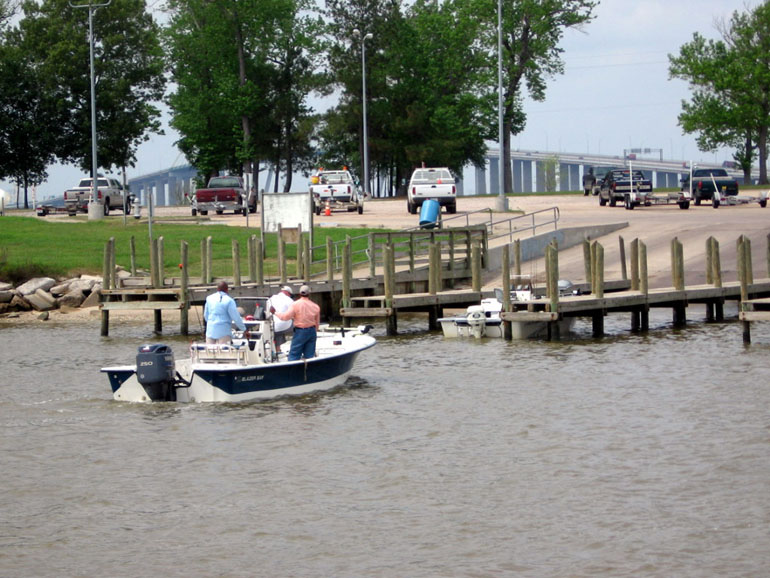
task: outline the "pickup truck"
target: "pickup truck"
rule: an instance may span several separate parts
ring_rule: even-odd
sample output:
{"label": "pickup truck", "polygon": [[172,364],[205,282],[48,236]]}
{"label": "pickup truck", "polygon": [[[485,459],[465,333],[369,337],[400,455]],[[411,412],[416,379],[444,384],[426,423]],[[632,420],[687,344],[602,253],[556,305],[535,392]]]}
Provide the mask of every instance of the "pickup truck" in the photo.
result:
{"label": "pickup truck", "polygon": [[681,181],[682,185],[681,190],[684,191],[690,190],[691,181],[692,183],[691,195],[695,205],[700,205],[702,200],[712,201],[715,190],[719,191],[722,196],[733,196],[738,195],[739,189],[737,180],[729,176],[727,172],[724,168],[702,168],[692,170],[692,182],[687,174]]}
{"label": "pickup truck", "polygon": [[322,211],[342,210],[350,212],[355,211],[362,215],[363,211],[364,196],[350,173],[347,169],[329,171],[321,169],[311,177],[309,188],[314,205],[315,214],[320,215]]}
{"label": "pickup truck", "polygon": [[199,213],[206,216],[211,209],[221,215],[226,210],[231,210],[237,214],[241,213],[245,216],[248,212],[255,213],[257,209],[257,201],[255,193],[249,194],[248,205],[244,203],[246,196],[242,178],[237,176],[215,176],[210,179],[206,188],[201,188],[196,190],[192,199],[192,215],[195,216]]}
{"label": "pickup truck", "polygon": [[[602,180],[599,195],[600,206],[610,205],[615,206],[619,201],[629,208],[629,203],[639,203],[648,204],[645,198],[652,195],[652,182],[645,177],[642,171],[618,168],[608,171]],[[631,193],[635,193],[633,199]]]}
{"label": "pickup truck", "polygon": [[446,207],[447,213],[451,214],[456,213],[456,186],[454,177],[448,168],[423,168],[416,168],[411,177],[407,192],[408,201],[407,206],[409,213],[416,214],[424,201],[432,199],[438,201],[440,206]]}
{"label": "pickup truck", "polygon": [[[112,178],[98,177],[94,201],[103,205],[104,216],[108,215],[112,209],[119,209],[123,211],[130,211],[131,197],[125,193],[123,187],[117,180]],[[87,213],[89,201],[92,193],[92,178],[82,178],[76,188],[69,189],[64,192],[64,201],[67,212],[70,216],[74,216],[78,212]]]}

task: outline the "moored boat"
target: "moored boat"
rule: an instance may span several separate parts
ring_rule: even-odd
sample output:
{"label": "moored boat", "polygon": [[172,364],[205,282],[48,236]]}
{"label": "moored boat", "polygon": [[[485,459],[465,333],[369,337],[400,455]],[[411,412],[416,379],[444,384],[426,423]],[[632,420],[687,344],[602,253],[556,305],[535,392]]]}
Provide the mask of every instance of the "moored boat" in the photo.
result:
{"label": "moored boat", "polygon": [[[503,337],[503,323],[501,317],[503,292],[499,289],[495,289],[495,297],[484,298],[478,305],[469,306],[465,312],[454,316],[444,317],[438,319],[445,337],[450,338],[472,337],[479,338],[483,337],[498,338]],[[524,339],[542,337],[546,336],[548,331],[548,322],[540,321],[513,321],[511,325],[512,339]],[[516,286],[511,292],[511,302],[516,306],[524,306],[540,298],[535,294],[530,280]],[[574,317],[560,318],[557,322],[559,332],[567,332],[571,330],[574,324]],[[572,285],[569,281],[561,280],[559,284],[560,294],[571,294]]]}

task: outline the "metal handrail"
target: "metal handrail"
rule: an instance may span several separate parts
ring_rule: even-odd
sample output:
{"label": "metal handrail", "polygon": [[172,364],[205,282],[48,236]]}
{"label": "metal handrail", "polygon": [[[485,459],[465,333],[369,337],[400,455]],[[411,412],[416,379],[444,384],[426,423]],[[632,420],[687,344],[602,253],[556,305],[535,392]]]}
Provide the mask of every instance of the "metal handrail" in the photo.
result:
{"label": "metal handrail", "polygon": [[[474,214],[481,213],[489,213],[489,221],[483,221],[472,226],[484,226],[487,231],[487,242],[507,236],[512,243],[514,236],[530,231],[535,235],[538,229],[551,225],[557,230],[560,213],[558,207],[556,206],[496,221],[493,220],[493,212],[490,208],[481,209],[441,220],[441,225],[447,221],[459,219],[465,219],[465,227],[471,227],[469,217]],[[367,241],[367,248],[351,252],[351,260],[354,265],[369,261],[372,257]],[[349,240],[333,242],[335,271],[341,269],[342,253],[341,249]],[[432,231],[437,234],[441,229],[428,230],[423,227],[418,226],[399,230],[391,234],[396,236],[400,233],[410,233],[416,231],[425,231],[427,236]],[[356,241],[369,238],[369,233],[349,238],[351,245]],[[551,218],[541,222],[536,221],[538,216],[548,212],[552,214]],[[507,231],[494,235],[494,229],[502,225],[507,225]],[[319,245],[311,248],[311,255],[317,250],[325,250],[327,245]],[[531,224],[519,227],[515,223],[526,219],[531,220]],[[326,260],[311,260],[310,266],[320,264]]]}
{"label": "metal handrail", "polygon": [[[520,234],[531,230],[533,236],[536,234],[538,227],[541,228],[553,224],[554,230],[558,230],[558,222],[560,218],[560,212],[558,206],[548,208],[539,210],[491,223],[489,229],[489,240],[501,238],[507,236],[511,242],[514,234]],[[536,216],[548,212],[552,212],[551,218],[540,223],[536,222]],[[494,234],[494,226],[507,224],[508,231],[500,234]],[[514,226],[514,222],[523,219],[531,219],[531,225],[520,227]]]}

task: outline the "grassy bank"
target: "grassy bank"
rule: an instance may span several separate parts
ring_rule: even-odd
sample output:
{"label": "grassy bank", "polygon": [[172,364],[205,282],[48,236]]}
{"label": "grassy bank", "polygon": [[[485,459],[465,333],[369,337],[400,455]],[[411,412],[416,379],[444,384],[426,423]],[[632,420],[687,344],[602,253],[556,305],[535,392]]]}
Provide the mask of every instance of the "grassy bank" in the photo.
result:
{"label": "grassy bank", "polygon": [[[0,280],[14,284],[37,276],[66,277],[88,274],[101,275],[105,243],[114,236],[116,249],[116,263],[128,269],[130,265],[130,238],[134,238],[136,250],[136,268],[150,270],[149,236],[147,221],[130,220],[125,226],[122,219],[107,219],[95,221],[62,222],[48,221],[30,217],[5,216],[0,219]],[[164,239],[164,268],[166,275],[178,275],[181,241],[189,243],[189,271],[191,276],[200,275],[200,242],[206,238],[212,236],[213,276],[232,276],[232,239],[239,241],[242,262],[241,270],[247,272],[247,243],[250,235],[259,235],[259,229],[211,225],[153,222],[153,237]],[[316,228],[314,232],[314,245],[325,245],[327,236],[336,241],[365,234],[367,229]],[[265,275],[277,273],[277,234],[265,235],[266,248]],[[296,246],[289,244],[287,248],[287,259],[296,258]],[[315,259],[324,257],[317,253]]]}

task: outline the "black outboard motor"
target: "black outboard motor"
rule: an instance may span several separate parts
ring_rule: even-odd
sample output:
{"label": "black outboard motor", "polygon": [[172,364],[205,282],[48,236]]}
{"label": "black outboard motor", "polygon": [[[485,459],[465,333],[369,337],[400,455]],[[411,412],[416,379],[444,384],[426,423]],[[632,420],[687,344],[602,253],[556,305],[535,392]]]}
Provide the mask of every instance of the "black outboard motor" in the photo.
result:
{"label": "black outboard motor", "polygon": [[152,401],[176,401],[175,378],[175,364],[173,351],[168,346],[161,344],[150,344],[139,347],[136,359],[136,366],[137,378]]}

